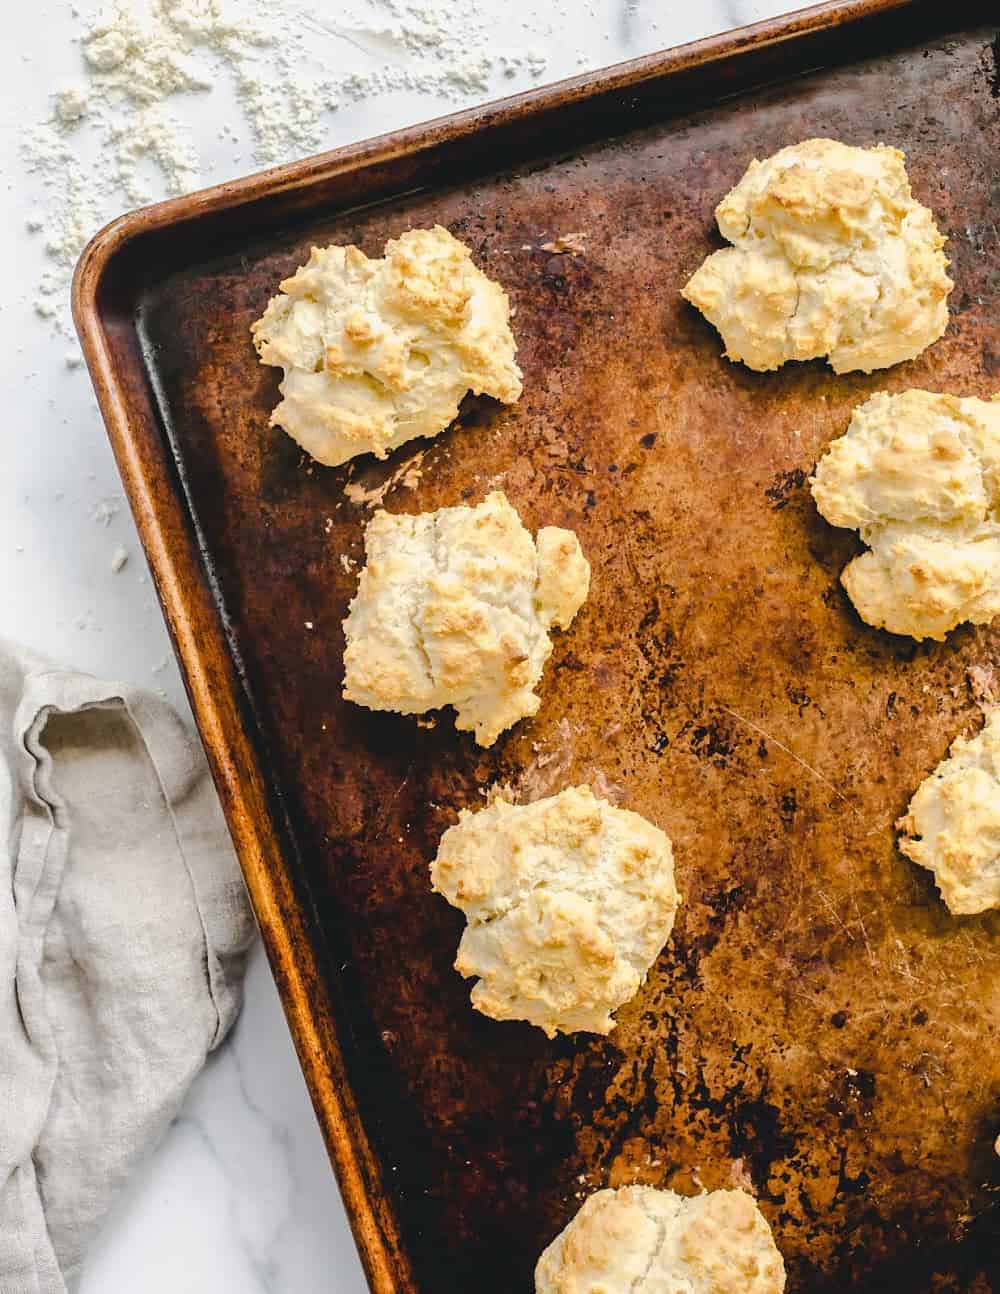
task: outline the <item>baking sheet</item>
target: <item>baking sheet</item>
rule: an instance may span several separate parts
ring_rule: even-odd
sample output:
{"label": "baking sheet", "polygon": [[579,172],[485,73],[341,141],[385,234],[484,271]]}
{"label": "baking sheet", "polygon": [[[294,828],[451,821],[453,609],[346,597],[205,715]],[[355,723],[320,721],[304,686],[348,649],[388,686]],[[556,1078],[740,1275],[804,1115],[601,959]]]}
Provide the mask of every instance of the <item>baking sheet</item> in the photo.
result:
{"label": "baking sheet", "polygon": [[[961,628],[944,644],[917,644],[870,629],[855,615],[837,580],[859,543],[818,518],[805,481],[817,457],[871,391],[917,386],[984,397],[999,389],[1000,108],[994,24],[974,23],[935,35],[872,54],[859,35],[857,60],[690,112],[608,113],[606,136],[550,158],[527,113],[519,126],[524,161],[493,175],[438,172],[434,186],[370,206],[301,202],[280,222],[216,218],[208,236],[148,275],[136,299],[135,329],[175,476],[239,681],[237,700],[269,786],[311,935],[319,1002],[331,1013],[345,1072],[392,1221],[399,1289],[529,1291],[536,1256],[594,1188],[640,1181],[686,1191],[742,1184],[758,1195],[798,1292],[1000,1290],[1000,1170],[991,1144],[1000,1126],[1000,918],[951,919],[926,875],[897,855],[891,825],[957,733],[974,729],[1000,655],[1000,630]],[[949,333],[917,361],[871,376],[835,377],[818,361],[762,376],[725,362],[717,335],[677,294],[689,274],[719,242],[711,210],[751,160],[813,134],[904,148],[914,188],[948,235],[955,288]],[[610,1037],[547,1038],[525,1024],[490,1022],[470,1010],[467,985],[451,968],[463,918],[429,890],[428,865],[442,830],[499,784],[528,800],[581,780],[658,823],[673,837],[683,903],[672,940]],[[323,242],[357,242],[372,256],[406,227],[445,223],[512,296],[526,393],[513,409],[470,399],[453,431],[375,462],[332,470],[313,465],[269,421],[279,374],[257,364],[247,332],[278,283]],[[529,524],[573,527],[593,565],[592,595],[569,631],[556,637],[538,712],[483,752],[444,715],[430,728],[342,703],[342,621],[363,557],[362,529],[374,506],[413,512],[478,499],[500,487]],[[553,255],[542,245],[569,233],[582,235],[583,255]]]}

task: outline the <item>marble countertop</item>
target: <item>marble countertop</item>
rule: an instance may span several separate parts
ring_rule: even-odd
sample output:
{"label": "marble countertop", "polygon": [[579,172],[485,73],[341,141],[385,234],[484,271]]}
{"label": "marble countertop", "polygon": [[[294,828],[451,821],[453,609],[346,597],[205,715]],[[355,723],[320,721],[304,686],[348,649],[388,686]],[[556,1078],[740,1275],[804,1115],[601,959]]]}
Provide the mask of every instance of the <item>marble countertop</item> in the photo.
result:
{"label": "marble countertop", "polygon": [[[184,709],[183,690],[85,369],[73,367],[75,344],[35,314],[35,287],[45,270],[44,250],[27,229],[36,200],[18,148],[24,128],[48,115],[51,89],[80,66],[73,0],[39,0],[6,10],[0,86],[0,162],[6,237],[0,244],[0,360],[3,388],[12,404],[0,434],[0,568],[3,572],[0,632],[77,668],[159,689]],[[244,1013],[229,1041],[211,1058],[165,1140],[120,1200],[87,1262],[81,1294],[109,1294],[140,1289],[146,1294],[215,1294],[219,1291],[360,1294],[366,1287],[265,959],[258,948],[250,964]],[[798,7],[780,0],[580,0],[570,42],[553,33],[536,44],[548,61],[543,81],[556,79]],[[331,116],[330,147],[474,102],[386,92]],[[208,183],[254,168],[217,145],[232,106],[213,96],[197,123]],[[481,8],[499,17],[534,13],[534,0],[482,0]],[[519,73],[486,97],[522,88],[530,79]],[[130,557],[117,574],[111,559],[122,548]]]}

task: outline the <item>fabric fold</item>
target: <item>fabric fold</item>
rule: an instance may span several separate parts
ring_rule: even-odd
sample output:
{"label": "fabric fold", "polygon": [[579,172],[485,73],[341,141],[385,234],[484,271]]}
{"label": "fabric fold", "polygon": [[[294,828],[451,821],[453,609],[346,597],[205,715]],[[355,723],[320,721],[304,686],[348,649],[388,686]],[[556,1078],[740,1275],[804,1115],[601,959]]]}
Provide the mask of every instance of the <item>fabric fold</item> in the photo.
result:
{"label": "fabric fold", "polygon": [[77,1280],[86,1246],[125,1179],[165,1131],[207,1055],[224,1038],[239,1011],[245,957],[254,928],[243,884],[198,741],[166,703],[147,692],[56,668],[11,645],[0,643],[0,828],[7,832],[0,900],[0,1294],[61,1294]]}

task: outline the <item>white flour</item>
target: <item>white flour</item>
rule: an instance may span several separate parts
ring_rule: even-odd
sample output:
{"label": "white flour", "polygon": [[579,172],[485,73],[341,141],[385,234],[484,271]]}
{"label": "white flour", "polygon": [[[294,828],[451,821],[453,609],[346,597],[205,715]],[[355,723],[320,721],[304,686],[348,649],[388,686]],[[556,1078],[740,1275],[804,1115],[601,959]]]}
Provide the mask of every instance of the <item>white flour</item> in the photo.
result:
{"label": "white flour", "polygon": [[218,140],[237,146],[245,141],[255,163],[265,166],[312,153],[331,143],[331,116],[339,107],[378,94],[417,94],[454,102],[509,90],[512,77],[530,83],[543,75],[547,61],[531,48],[539,35],[552,29],[542,18],[518,28],[524,47],[510,47],[488,23],[481,0],[356,0],[324,9],[324,0],[271,0],[266,7],[249,0],[115,0],[111,5],[74,10],[80,26],[80,76],[74,83],[52,87],[50,116],[27,134],[23,157],[38,186],[39,213],[27,227],[43,240],[49,267],[36,287],[35,310],[61,331],[69,332],[68,285],[77,256],[98,227],[123,209],[199,187],[204,166],[196,145],[195,122],[209,109],[198,103],[229,87],[239,108],[239,122],[222,120]]}

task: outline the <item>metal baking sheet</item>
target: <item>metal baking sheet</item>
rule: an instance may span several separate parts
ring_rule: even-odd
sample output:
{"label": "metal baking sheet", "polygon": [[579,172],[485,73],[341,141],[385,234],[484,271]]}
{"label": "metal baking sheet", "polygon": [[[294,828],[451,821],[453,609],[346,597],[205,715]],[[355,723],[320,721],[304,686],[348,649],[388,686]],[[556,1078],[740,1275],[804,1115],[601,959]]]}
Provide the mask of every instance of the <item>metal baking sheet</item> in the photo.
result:
{"label": "metal baking sheet", "polygon": [[[943,644],[916,644],[864,626],[837,582],[858,541],[819,519],[806,484],[815,459],[871,391],[915,386],[987,397],[1000,387],[1000,79],[994,6],[897,3],[824,4],[813,10],[127,217],[97,239],[78,271],[75,306],[85,348],[373,1289],[529,1291],[535,1258],[594,1188],[638,1181],[690,1191],[739,1184],[754,1190],[782,1248],[795,1294],[999,1290],[1000,919],[949,917],[929,878],[896,853],[892,824],[957,733],[974,729],[1000,653],[1000,629],[962,627]],[[915,189],[948,234],[955,288],[948,334],[916,361],[879,374],[836,377],[818,361],[760,376],[723,360],[718,337],[677,292],[718,239],[712,209],[753,158],[812,135],[903,147]],[[451,965],[463,919],[429,889],[428,868],[441,831],[500,782],[527,800],[582,780],[649,817],[672,835],[683,902],[671,941],[612,1036],[548,1039],[529,1026],[479,1018]],[[313,465],[269,421],[278,375],[257,363],[247,330],[281,280],[318,244],[354,241],[372,255],[407,227],[445,223],[512,296],[526,392],[513,409],[471,399],[446,435],[334,471]],[[483,752],[443,714],[431,728],[341,702],[343,630],[373,506],[411,512],[478,499],[502,487],[531,529],[551,523],[576,529],[593,565],[592,594],[570,631],[556,637],[538,713]],[[582,235],[583,254],[551,254],[543,245],[566,233]]]}

